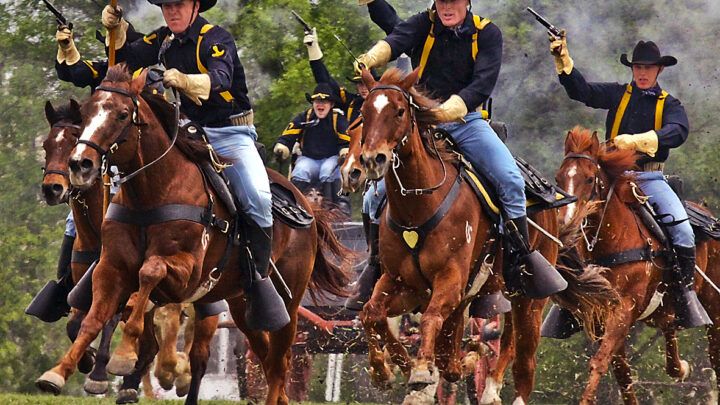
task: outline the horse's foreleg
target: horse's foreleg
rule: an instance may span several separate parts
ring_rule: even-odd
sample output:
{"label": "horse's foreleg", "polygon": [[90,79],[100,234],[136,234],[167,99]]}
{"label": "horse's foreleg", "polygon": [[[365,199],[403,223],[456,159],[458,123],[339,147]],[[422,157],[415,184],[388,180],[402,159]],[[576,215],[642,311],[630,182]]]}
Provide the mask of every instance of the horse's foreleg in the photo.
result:
{"label": "horse's foreleg", "polygon": [[637,405],[638,403],[637,399],[632,386],[633,382],[631,370],[627,360],[624,344],[619,347],[617,352],[613,356],[612,361],[613,373],[620,388],[624,404],[629,405]]}
{"label": "horse's foreleg", "polygon": [[512,369],[516,395],[515,404],[528,403],[534,384],[536,361],[535,356],[540,339],[540,328],[542,320],[542,312],[547,299],[539,300],[533,300],[523,297],[513,299],[512,319],[515,326],[515,358]]}
{"label": "horse's foreleg", "polygon": [[[144,376],[148,373],[154,359],[159,349],[158,342],[154,333],[153,322],[155,311],[151,311],[145,314],[144,319],[145,324],[143,334],[141,337],[138,359],[134,370],[130,375],[123,377],[123,382],[118,392],[117,403],[132,403],[137,402],[139,395],[139,386]],[[147,387],[147,389],[152,390],[152,386]]]}
{"label": "horse's foreleg", "polygon": [[270,333],[270,346],[272,349],[263,361],[263,366],[268,387],[268,394],[266,400],[266,405],[286,405],[290,402],[285,390],[291,352],[291,347],[295,337],[297,322],[297,309],[293,310],[289,310],[291,320],[289,324],[277,331]]}
{"label": "horse's foreleg", "polygon": [[105,324],[117,311],[121,299],[126,293],[121,275],[116,269],[110,268],[100,261],[93,275],[93,300],[90,310],[82,322],[77,338],[56,366],[42,375],[35,383],[41,390],[58,394],[64,385],[66,380],[74,371],[79,360],[89,345],[97,336]]}
{"label": "horse's foreleg", "polygon": [[185,403],[186,405],[197,404],[198,400],[200,385],[206,370],[209,357],[210,356],[209,347],[218,325],[219,315],[209,316],[203,319],[199,319],[196,314],[193,340],[190,352],[190,360],[192,377],[189,389]]}
{"label": "horse's foreleg", "polygon": [[398,290],[396,283],[384,272],[376,285],[371,298],[365,305],[360,315],[361,321],[365,330],[365,334],[368,345],[369,360],[371,377],[374,384],[382,388],[389,388],[393,374],[385,361],[385,357],[383,351],[383,338],[390,334],[387,322],[388,308],[388,300],[395,295]]}
{"label": "horse's foreleg", "polygon": [[483,405],[501,403],[500,392],[503,386],[504,376],[506,370],[510,363],[514,360],[516,351],[515,346],[515,330],[512,318],[512,314],[503,314],[504,322],[503,331],[500,340],[500,348],[498,358],[494,368],[489,373],[485,380],[484,389],[481,395],[480,404]]}
{"label": "horse's foreleg", "polygon": [[635,304],[631,298],[623,297],[621,303],[607,319],[604,333],[601,339],[600,347],[590,360],[590,374],[589,379],[580,401],[581,404],[594,404],[596,400],[597,389],[602,377],[607,371],[612,357],[624,343],[630,327],[634,321],[632,314],[632,309]]}
{"label": "horse's foreleg", "polygon": [[464,312],[457,308],[450,317],[445,322],[439,336],[435,347],[436,359],[436,363],[440,371],[442,377],[448,382],[453,383],[458,381],[462,375],[462,371],[460,359],[461,345],[465,327],[464,322]]}
{"label": "horse's foreleg", "polygon": [[450,262],[440,276],[436,277],[433,283],[433,292],[426,310],[422,315],[420,324],[421,342],[417,357],[417,361],[411,373],[409,384],[432,384],[437,380],[433,374],[434,356],[436,341],[438,335],[446,321],[459,305],[461,300],[464,284],[460,276],[461,270],[456,263]]}
{"label": "horse's foreleg", "polygon": [[680,358],[679,349],[676,333],[676,331],[671,325],[666,328],[663,328],[663,333],[665,340],[666,349],[665,350],[666,372],[669,376],[681,382],[685,380],[690,375],[690,366],[688,362]]}
{"label": "horse's foreleg", "polygon": [[176,378],[176,368],[178,363],[177,348],[177,338],[180,327],[181,308],[181,304],[169,304],[155,310],[154,326],[157,330],[157,337],[159,344],[159,349],[154,374],[162,388],[166,390],[171,390]]}
{"label": "horse's foreleg", "polygon": [[96,395],[105,394],[108,389],[108,377],[106,368],[110,355],[110,346],[112,341],[112,337],[122,315],[117,313],[103,328],[102,335],[96,356],[94,367],[86,380],[83,387],[87,393]]}
{"label": "horse's foreleg", "polygon": [[[166,277],[170,258],[158,256],[151,256],[145,260],[139,272],[139,289],[136,296],[135,304],[124,328],[122,338],[120,343],[114,352],[107,367],[108,372],[115,375],[126,376],[133,372],[138,356],[138,342],[143,332],[144,326],[143,318],[152,291],[162,279]],[[179,264],[192,266],[193,258],[189,255],[185,255],[187,260],[184,264],[181,260],[173,260],[173,264]]]}

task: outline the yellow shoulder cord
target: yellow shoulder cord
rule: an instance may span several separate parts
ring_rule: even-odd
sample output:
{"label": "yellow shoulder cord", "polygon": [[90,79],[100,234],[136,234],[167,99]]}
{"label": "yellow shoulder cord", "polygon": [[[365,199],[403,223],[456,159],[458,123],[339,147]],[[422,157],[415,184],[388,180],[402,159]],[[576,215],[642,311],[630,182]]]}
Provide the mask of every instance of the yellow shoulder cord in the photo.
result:
{"label": "yellow shoulder cord", "polygon": [[337,124],[338,118],[340,114],[336,111],[333,111],[333,128],[336,135],[339,139],[345,141],[349,142],[350,140],[349,136],[346,134],[340,133],[337,128]]}
{"label": "yellow shoulder cord", "polygon": [[92,77],[95,79],[99,77],[99,73],[93,66],[92,62],[87,60],[82,60],[82,61],[90,70],[92,74]]}
{"label": "yellow shoulder cord", "polygon": [[344,87],[340,87],[340,98],[343,103],[345,103],[347,99],[346,96],[346,90]]}
{"label": "yellow shoulder cord", "polygon": [[661,94],[658,98],[656,105],[655,116],[655,124],[654,128],[656,132],[662,128],[662,122],[665,102],[668,94],[665,90],[662,90]]}
{"label": "yellow shoulder cord", "polygon": [[[201,61],[200,54],[201,44],[204,36],[209,30],[213,28],[213,24],[205,24],[201,29],[197,44],[196,51],[196,58],[197,66],[199,71],[204,74],[208,73],[207,68],[203,65]],[[220,93],[220,94],[226,102],[231,102],[235,99],[229,91],[224,91]]]}
{"label": "yellow shoulder cord", "polygon": [[352,114],[354,109],[355,100],[352,100],[348,106],[347,115],[348,120],[350,120],[352,118]]}
{"label": "yellow shoulder cord", "polygon": [[612,128],[611,130],[610,139],[614,139],[618,134],[621,122],[625,112],[630,100],[632,92],[632,85],[628,84],[616,112]]}
{"label": "yellow shoulder cord", "polygon": [[491,20],[477,15],[473,15],[474,25],[475,23],[476,30],[472,38],[472,55],[473,61],[475,61],[478,53],[478,39],[479,31],[483,30],[491,21]]}

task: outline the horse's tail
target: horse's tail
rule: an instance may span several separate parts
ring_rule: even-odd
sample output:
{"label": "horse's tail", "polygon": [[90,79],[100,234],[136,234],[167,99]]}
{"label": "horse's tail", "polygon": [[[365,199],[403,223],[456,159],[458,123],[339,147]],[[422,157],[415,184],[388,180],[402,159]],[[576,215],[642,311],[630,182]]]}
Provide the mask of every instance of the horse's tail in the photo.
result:
{"label": "horse's tail", "polygon": [[318,240],[315,261],[309,287],[310,296],[315,302],[319,295],[329,294],[345,298],[351,294],[346,288],[351,280],[350,268],[355,255],[354,251],[346,247],[339,241],[332,228],[332,223],[341,219],[339,214],[320,208],[314,208],[313,212],[318,231],[317,236]]}
{"label": "horse's tail", "polygon": [[560,249],[557,266],[558,270],[568,283],[568,288],[553,297],[562,306],[571,310],[580,318],[589,337],[596,340],[600,335],[598,327],[604,324],[607,317],[620,302],[620,296],[603,274],[608,268],[585,263],[578,250],[577,246],[582,236],[580,225],[584,218],[597,209],[597,205],[587,203],[584,207],[580,207],[569,223],[561,225],[559,235],[564,247]]}

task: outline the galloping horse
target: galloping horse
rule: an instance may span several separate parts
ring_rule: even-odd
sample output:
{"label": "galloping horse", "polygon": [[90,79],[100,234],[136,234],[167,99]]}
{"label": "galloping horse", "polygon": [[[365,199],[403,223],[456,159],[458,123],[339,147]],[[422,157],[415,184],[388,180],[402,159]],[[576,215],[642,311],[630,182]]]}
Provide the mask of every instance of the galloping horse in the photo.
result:
{"label": "galloping horse", "polygon": [[[558,185],[578,197],[577,203],[561,208],[560,215],[563,222],[573,227],[587,220],[581,232],[585,237],[576,244],[582,257],[592,262],[635,249],[652,248],[653,252],[662,246],[631,209],[643,198],[634,184],[632,174],[624,173],[633,168],[637,157],[633,151],[619,151],[600,144],[596,133],[580,127],[576,127],[567,133],[565,144],[565,157],[556,177]],[[612,361],[614,375],[620,386],[625,404],[638,404],[632,385],[631,371],[626,358],[624,345],[630,326],[639,319],[662,330],[666,341],[666,372],[673,378],[684,380],[691,372],[688,363],[679,357],[671,301],[658,307],[662,299],[654,296],[663,279],[665,260],[661,258],[637,257],[634,261],[608,266],[612,269],[605,274],[621,296],[621,305],[608,317],[599,349],[591,360],[589,382],[582,397],[582,403],[594,403],[598,382]],[[714,323],[707,330],[710,343],[711,362],[716,371],[720,371],[720,308],[717,303],[718,292],[698,276],[695,286],[703,303]],[[720,242],[711,239],[700,242],[697,247],[697,265],[708,270],[708,275],[717,283],[720,279]],[[587,204],[604,200],[602,208],[593,211],[584,219]]]}
{"label": "galloping horse", "polygon": [[[44,389],[59,390],[74,370],[81,354],[98,333],[101,327],[136,290],[137,297],[123,333],[123,338],[110,360],[111,373],[127,374],[135,368],[138,357],[138,339],[144,332],[143,315],[151,298],[158,303],[183,302],[209,289],[197,302],[213,302],[227,298],[236,324],[248,337],[254,352],[261,358],[269,389],[266,404],[288,404],[284,389],[290,347],[294,339],[299,303],[309,283],[330,292],[341,294],[348,278],[343,269],[328,261],[323,251],[342,252],[342,248],[320,215],[308,228],[294,229],[277,220],[274,227],[273,256],[285,279],[289,292],[285,298],[291,321],[284,327],[272,333],[249,330],[243,316],[246,304],[241,289],[248,275],[240,271],[244,255],[223,232],[228,228],[209,225],[232,222],[227,210],[210,189],[196,161],[210,161],[205,145],[167,132],[157,115],[158,109],[152,109],[141,92],[145,84],[147,70],[132,81],[123,64],[111,68],[102,84],[83,107],[84,130],[71,160],[71,180],[77,187],[88,187],[97,180],[103,154],[124,173],[136,173],[136,177],[128,177],[112,202],[133,212],[147,212],[171,204],[202,215],[186,216],[141,226],[110,219],[105,220],[102,227],[103,243],[101,258],[92,276],[93,301],[76,340],[58,364],[39,379],[37,384]],[[208,348],[199,346],[197,333],[190,355],[192,371],[204,372],[203,358],[207,362]],[[269,171],[271,180],[291,190],[295,198],[304,209],[311,210],[302,195],[280,174]],[[223,271],[218,264],[228,247],[231,252]],[[172,106],[155,98],[155,102],[172,111]],[[176,125],[176,121],[168,123],[170,128]]]}
{"label": "galloping horse", "polygon": [[[69,177],[69,162],[71,153],[80,136],[82,121],[80,105],[72,99],[68,104],[55,109],[50,102],[46,103],[45,110],[46,117],[51,126],[50,132],[43,143],[46,157],[42,188],[44,197],[49,206],[68,201],[73,212],[77,233],[73,248],[74,252],[71,264],[74,283],[78,282],[91,263],[99,257],[101,244],[100,237],[103,199],[101,182],[94,183],[90,188],[81,191],[71,187]],[[147,351],[150,362],[158,352],[158,377],[163,388],[170,389],[175,381],[177,396],[184,396],[190,385],[190,372],[177,372],[189,367],[183,367],[183,359],[179,359],[175,351],[177,338],[177,327],[173,328],[173,324],[179,324],[179,311],[176,319],[156,325],[162,333],[157,340],[153,333],[147,335],[141,344],[153,348],[159,348],[160,352],[154,349]],[[85,354],[78,367],[83,369],[93,367],[84,385],[85,392],[96,395],[106,393],[109,385],[106,367],[110,357],[110,345],[112,336],[120,317],[114,317],[104,327],[101,341],[92,367],[92,358]],[[138,367],[131,375],[125,377],[117,397],[122,403],[130,398],[137,398],[137,389],[142,375],[149,364]],[[74,308],[68,326],[68,334],[72,341],[76,338],[85,312]],[[195,328],[204,329],[204,324],[213,320],[198,322]],[[162,308],[159,312],[165,315],[174,308]],[[190,336],[186,341],[189,350],[191,338]]]}
{"label": "galloping horse", "polygon": [[[383,356],[383,341],[393,361],[399,365],[411,385],[421,386],[433,383],[435,363],[446,381],[457,381],[461,374],[459,354],[466,306],[481,287],[486,294],[500,290],[499,275],[502,271],[502,259],[495,246],[497,237],[490,219],[482,210],[473,191],[460,177],[453,157],[436,144],[427,130],[438,119],[423,112],[438,104],[420,95],[412,86],[417,80],[417,70],[403,79],[399,70],[387,71],[378,83],[364,70],[363,81],[371,91],[363,106],[362,162],[368,178],[376,179],[385,175],[388,203],[380,229],[380,257],[383,273],[361,315],[368,341],[373,382],[385,385],[391,376]],[[503,360],[488,380],[488,401],[498,400],[504,370],[515,355],[513,367],[517,403],[527,403],[534,383],[535,354],[539,340],[539,326],[545,300],[533,300],[524,297],[513,299],[512,321],[507,319],[503,343],[506,348]],[[421,345],[415,363],[411,362],[405,349],[388,330],[387,317],[418,310],[423,312],[421,323]],[[552,264],[557,260],[558,247],[549,239],[534,232],[530,240]],[[552,234],[558,234],[556,212],[551,210],[536,214],[533,219]],[[409,230],[397,233],[390,221],[421,232]],[[435,228],[422,225],[431,222]],[[472,284],[471,294],[465,289]]]}

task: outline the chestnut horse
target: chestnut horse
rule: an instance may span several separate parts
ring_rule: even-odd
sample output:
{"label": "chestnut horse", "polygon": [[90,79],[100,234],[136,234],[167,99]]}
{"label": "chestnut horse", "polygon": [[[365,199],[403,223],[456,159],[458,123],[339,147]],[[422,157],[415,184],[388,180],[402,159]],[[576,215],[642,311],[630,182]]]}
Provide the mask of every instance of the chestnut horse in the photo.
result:
{"label": "chestnut horse", "polygon": [[[102,225],[103,245],[101,257],[92,277],[93,301],[76,341],[55,367],[43,374],[37,384],[43,389],[59,390],[74,370],[81,354],[98,333],[101,327],[133,293],[137,291],[137,299],[123,331],[123,337],[109,362],[115,374],[128,374],[135,368],[139,355],[138,339],[144,332],[143,316],[150,300],[162,303],[187,301],[211,281],[209,277],[229,245],[223,230],[199,220],[173,220],[143,227],[107,219]],[[83,107],[83,119],[86,124],[80,139],[94,146],[83,143],[75,149],[71,162],[71,180],[76,187],[89,187],[97,180],[103,155],[123,173],[136,173],[137,177],[127,177],[113,203],[133,210],[144,211],[170,204],[210,208],[215,220],[232,221],[223,205],[208,187],[196,161],[210,161],[205,144],[169,134],[145,97],[171,111],[172,107],[158,96],[140,95],[145,83],[147,70],[132,80],[123,64],[110,69],[103,83]],[[329,230],[331,226],[318,217],[308,228],[294,229],[276,220],[274,227],[273,256],[282,271],[289,290],[286,305],[292,321],[284,327],[272,333],[249,330],[243,315],[246,305],[241,288],[247,277],[239,269],[244,256],[234,247],[219,279],[197,302],[215,302],[227,297],[235,323],[247,336],[254,351],[261,358],[269,389],[266,404],[288,404],[284,388],[291,346],[295,333],[298,305],[309,283],[332,293],[342,294],[348,276],[340,267],[326,260],[323,250],[342,253],[342,247]],[[203,374],[209,348],[200,346],[197,334],[190,354],[194,380],[196,370]],[[302,195],[280,174],[269,171],[270,179],[293,191],[294,197],[307,211],[311,209]],[[165,121],[171,129],[176,123]],[[166,118],[176,113],[161,114]]]}
{"label": "chestnut horse", "polygon": [[[481,208],[474,193],[466,183],[460,180],[455,158],[436,144],[427,129],[438,121],[424,112],[438,104],[422,96],[412,87],[417,80],[417,70],[403,79],[399,70],[390,70],[377,83],[367,71],[363,71],[363,81],[371,91],[362,108],[363,123],[361,160],[368,178],[376,179],[385,175],[388,203],[380,229],[380,257],[383,273],[361,315],[368,342],[373,382],[385,386],[391,377],[383,355],[383,341],[393,362],[399,365],[410,385],[419,388],[437,381],[433,366],[438,367],[443,378],[452,383],[461,377],[460,344],[464,329],[464,313],[467,305],[480,287],[480,294],[497,292],[501,287],[499,276],[502,272],[502,259],[495,247],[494,225]],[[515,403],[527,403],[534,383],[535,359],[543,306],[547,300],[533,300],[523,297],[513,299],[512,321],[506,316],[507,333],[503,337],[506,354],[496,371],[488,379],[488,400],[498,400],[504,369],[514,357]],[[415,362],[411,362],[405,349],[388,330],[387,317],[418,310],[423,313],[421,323],[421,345]],[[423,236],[407,231],[400,235],[390,228],[388,217],[407,226],[420,226],[430,219],[455,187],[455,201],[434,228]],[[553,264],[557,259],[558,245],[535,231],[530,240]],[[536,214],[533,219],[552,234],[558,233],[556,211],[549,210]],[[425,247],[414,257],[407,249],[423,242]],[[475,264],[482,264],[477,279],[470,279]],[[465,287],[474,283],[472,294],[468,294]]]}
{"label": "chestnut horse", "polygon": [[[639,190],[635,189],[632,174],[624,174],[633,168],[637,157],[633,151],[618,151],[600,143],[596,133],[576,126],[567,135],[565,142],[565,158],[556,176],[558,185],[578,197],[577,203],[561,208],[560,216],[565,225],[574,228],[585,219],[586,207],[594,202],[606,200],[602,208],[592,210],[587,217],[586,239],[579,238],[576,245],[582,257],[592,261],[614,253],[647,246],[649,239],[654,251],[661,245],[634,214],[630,207],[638,204]],[[666,373],[680,381],[688,377],[690,370],[688,363],[680,359],[675,333],[673,305],[667,294],[662,307],[648,309],[652,298],[662,281],[664,260],[657,258],[652,260],[638,261],[612,266],[610,271],[605,274],[620,294],[622,303],[607,320],[599,349],[592,359],[590,380],[582,397],[582,403],[594,403],[599,378],[606,372],[611,361],[614,375],[620,386],[625,404],[638,404],[632,385],[631,371],[626,358],[624,345],[630,326],[641,318],[645,322],[662,330],[666,341]],[[720,371],[720,307],[718,303],[718,291],[698,276],[695,287],[701,300],[714,322],[707,330],[710,343],[711,362],[715,371]],[[720,242],[706,239],[697,245],[697,265],[708,270],[708,275],[717,283],[720,279]],[[593,240],[598,241],[594,248],[588,249]],[[607,199],[613,184],[613,194]]]}
{"label": "chestnut horse", "polygon": [[[46,156],[42,189],[44,197],[49,206],[68,201],[73,212],[77,233],[73,248],[77,253],[71,263],[74,283],[77,283],[94,259],[92,252],[99,257],[101,244],[100,239],[100,228],[102,223],[103,195],[101,182],[96,182],[89,188],[82,191],[71,187],[69,179],[69,162],[71,153],[76,144],[81,132],[82,119],[79,104],[72,100],[67,104],[55,109],[50,102],[46,103],[45,110],[46,117],[51,126],[50,132],[42,144]],[[155,312],[155,319],[163,318],[169,321],[160,324],[153,322],[162,332],[157,340],[151,328],[141,344],[153,349],[146,352],[150,361],[158,354],[158,378],[163,388],[170,389],[175,381],[177,396],[183,396],[188,392],[190,384],[190,372],[178,371],[188,367],[182,367],[183,359],[179,359],[175,350],[177,339],[177,327],[173,327],[173,322],[179,324],[180,320],[179,308],[170,305]],[[107,393],[108,388],[108,377],[106,367],[110,357],[110,345],[112,336],[120,317],[114,317],[104,327],[101,341],[95,359],[95,364],[84,384],[85,392],[96,395]],[[148,364],[139,367],[132,375],[126,376],[118,394],[118,401],[125,401],[131,398],[136,398],[140,379]],[[73,308],[71,319],[68,323],[68,334],[72,341],[77,335],[85,312]],[[206,323],[212,324],[212,320],[200,321],[194,327],[201,330],[207,328]],[[87,353],[80,363],[89,363],[92,367],[92,358],[86,359]],[[173,318],[167,311],[175,313],[177,319],[166,319]],[[209,331],[210,339],[215,328]],[[191,336],[186,339],[188,343],[192,341]],[[90,260],[82,260],[89,256]],[[207,331],[201,334],[208,335]]]}

